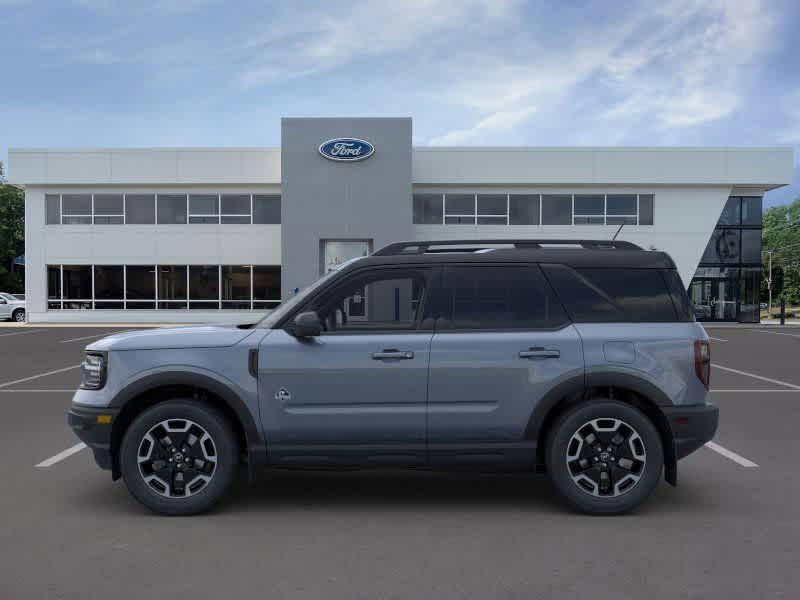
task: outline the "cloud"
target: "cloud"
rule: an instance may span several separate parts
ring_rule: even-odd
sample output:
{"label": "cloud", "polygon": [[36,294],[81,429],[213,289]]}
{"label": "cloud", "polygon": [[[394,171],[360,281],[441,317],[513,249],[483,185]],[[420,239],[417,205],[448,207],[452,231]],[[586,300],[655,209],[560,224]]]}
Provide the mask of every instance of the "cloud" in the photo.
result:
{"label": "cloud", "polygon": [[474,126],[468,129],[456,130],[430,140],[430,145],[453,145],[462,143],[466,141],[471,140],[485,133],[493,133],[506,132],[517,126],[531,116],[536,111],[535,107],[528,107],[518,110],[496,112],[481,120]]}

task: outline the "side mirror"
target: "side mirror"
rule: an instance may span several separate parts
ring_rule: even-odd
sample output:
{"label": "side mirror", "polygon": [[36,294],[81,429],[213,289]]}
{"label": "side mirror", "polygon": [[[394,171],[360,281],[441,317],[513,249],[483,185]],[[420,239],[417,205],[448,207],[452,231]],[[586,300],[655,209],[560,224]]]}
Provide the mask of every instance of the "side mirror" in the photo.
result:
{"label": "side mirror", "polygon": [[318,315],[316,312],[310,311],[298,314],[294,319],[293,328],[293,335],[298,338],[315,337],[321,335],[322,329],[321,323]]}

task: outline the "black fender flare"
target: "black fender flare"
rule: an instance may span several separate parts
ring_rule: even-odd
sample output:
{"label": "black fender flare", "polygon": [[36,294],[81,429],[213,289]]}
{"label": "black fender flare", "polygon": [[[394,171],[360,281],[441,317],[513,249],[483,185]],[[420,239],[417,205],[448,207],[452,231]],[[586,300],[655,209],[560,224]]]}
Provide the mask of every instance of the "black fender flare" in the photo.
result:
{"label": "black fender flare", "polygon": [[182,371],[162,371],[144,376],[128,384],[117,393],[109,406],[122,411],[130,400],[151,390],[168,386],[190,386],[204,389],[218,397],[235,415],[244,433],[247,446],[248,468],[251,477],[257,473],[256,468],[265,466],[267,461],[266,443],[260,428],[254,419],[252,413],[240,395],[227,383],[202,372],[181,370]]}

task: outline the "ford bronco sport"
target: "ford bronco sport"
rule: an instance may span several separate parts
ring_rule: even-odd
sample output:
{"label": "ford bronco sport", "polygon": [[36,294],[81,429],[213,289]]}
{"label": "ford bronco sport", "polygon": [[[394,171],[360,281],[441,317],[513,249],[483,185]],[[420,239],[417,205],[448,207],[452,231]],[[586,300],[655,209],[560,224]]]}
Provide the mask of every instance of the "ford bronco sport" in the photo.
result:
{"label": "ford bronco sport", "polygon": [[264,468],[395,467],[546,472],[557,490],[575,508],[595,515],[628,512],[647,498],[662,476],[674,486],[678,461],[714,437],[719,410],[708,401],[710,358],[707,334],[695,321],[683,286],[670,256],[620,241],[493,241],[399,242],[346,264],[290,298],[256,325],[202,326],[119,333],[92,343],[86,348],[82,385],[74,396],[68,419],[76,434],[92,448],[97,464],[123,480],[134,497],[152,510],[168,514],[195,514],[212,506],[229,487],[242,464],[253,477]]}

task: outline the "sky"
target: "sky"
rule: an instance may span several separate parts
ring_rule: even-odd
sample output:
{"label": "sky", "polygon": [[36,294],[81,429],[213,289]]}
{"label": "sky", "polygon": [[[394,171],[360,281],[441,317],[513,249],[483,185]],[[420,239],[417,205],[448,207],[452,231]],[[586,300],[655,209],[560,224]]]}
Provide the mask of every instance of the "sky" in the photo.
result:
{"label": "sky", "polygon": [[279,146],[281,116],[412,116],[414,145],[649,146],[793,146],[796,152],[794,185],[766,194],[766,206],[789,202],[800,195],[800,4],[794,0],[662,0],[658,2],[612,2],[488,0],[317,1],[107,0],[0,0],[0,160],[6,162],[8,147]]}

